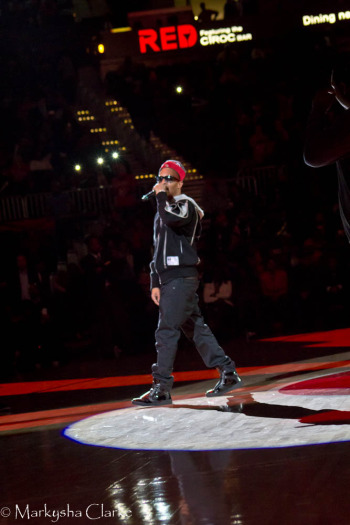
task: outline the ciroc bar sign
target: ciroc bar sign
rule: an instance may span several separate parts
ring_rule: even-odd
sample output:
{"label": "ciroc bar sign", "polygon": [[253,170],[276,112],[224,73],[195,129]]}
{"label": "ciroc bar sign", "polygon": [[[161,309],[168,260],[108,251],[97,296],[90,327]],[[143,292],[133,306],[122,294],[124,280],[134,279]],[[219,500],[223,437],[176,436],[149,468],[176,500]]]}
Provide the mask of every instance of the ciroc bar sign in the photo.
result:
{"label": "ciroc bar sign", "polygon": [[202,46],[248,41],[253,39],[252,33],[243,33],[243,26],[234,26],[222,28],[208,29],[202,29],[198,32],[195,26],[188,24],[181,24],[183,25],[162,27],[158,30],[152,29],[143,29],[138,31],[139,47],[142,54],[153,51],[157,53],[162,51],[166,51],[182,49],[194,47],[198,43]]}

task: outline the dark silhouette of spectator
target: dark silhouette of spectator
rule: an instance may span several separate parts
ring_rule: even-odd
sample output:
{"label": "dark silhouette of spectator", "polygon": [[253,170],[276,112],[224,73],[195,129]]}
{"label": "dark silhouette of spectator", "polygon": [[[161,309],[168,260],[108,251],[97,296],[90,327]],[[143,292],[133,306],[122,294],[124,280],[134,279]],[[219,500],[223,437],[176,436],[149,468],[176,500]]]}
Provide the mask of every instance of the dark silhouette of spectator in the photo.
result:
{"label": "dark silhouette of spectator", "polygon": [[12,326],[10,339],[15,357],[16,369],[25,371],[30,370],[35,366],[39,367],[56,363],[60,360],[61,347],[59,334],[55,334],[50,313],[52,302],[50,287],[50,280],[44,262],[40,261],[33,265],[28,264],[26,256],[21,254],[17,256],[17,266],[15,272],[9,278],[7,282],[7,295],[9,299],[8,303]]}
{"label": "dark silhouette of spectator", "polygon": [[204,310],[208,323],[219,336],[223,340],[227,340],[231,338],[234,332],[235,326],[235,310],[232,297],[232,283],[229,265],[225,255],[220,255],[216,259],[204,274],[203,283],[202,297],[204,305]]}
{"label": "dark silhouette of spectator", "polygon": [[329,255],[326,260],[321,276],[322,295],[321,297],[324,309],[324,328],[334,328],[347,326],[349,315],[349,287],[348,268],[342,266],[335,255]]}
{"label": "dark silhouette of spectator", "polygon": [[72,212],[72,205],[69,196],[66,192],[62,191],[62,187],[59,181],[53,181],[51,188],[52,192],[48,200],[48,215],[51,216],[54,222],[55,241],[56,257],[57,261],[64,261],[66,258],[68,243],[72,235],[72,225],[70,217]]}
{"label": "dark silhouette of spectator", "polygon": [[[108,259],[106,263],[107,294],[109,323],[111,332],[110,337],[113,343],[114,353],[118,355],[119,351],[124,351],[128,353],[137,353],[142,346],[144,342],[139,338],[143,330],[140,325],[144,314],[142,310],[145,305],[144,294],[135,277],[132,254],[129,249],[128,244],[125,240],[121,239],[115,242],[111,241],[108,244]],[[135,331],[134,326],[139,328]]]}
{"label": "dark silhouette of spectator", "polygon": [[85,317],[94,348],[103,356],[108,356],[112,355],[113,348],[111,336],[111,329],[106,301],[107,295],[106,291],[107,285],[105,261],[102,258],[102,246],[100,240],[97,236],[90,236],[87,241],[88,254],[82,258],[80,262],[83,273],[86,290]]}
{"label": "dark silhouette of spectator", "polygon": [[41,314],[40,310],[31,300],[25,299],[15,305],[12,310],[12,327],[13,325],[12,336],[13,345],[15,352],[15,366],[18,371],[27,371],[32,370],[34,366],[40,364],[40,335],[39,337]]}
{"label": "dark silhouette of spectator", "polygon": [[66,311],[67,329],[70,336],[76,339],[81,339],[83,336],[87,328],[84,321],[84,310],[82,307],[86,298],[86,291],[84,285],[84,278],[82,270],[78,264],[74,263],[69,263],[67,266],[66,291],[66,296],[65,301]]}
{"label": "dark silhouette of spectator", "polygon": [[275,149],[275,143],[264,130],[262,124],[256,124],[254,133],[250,136],[249,142],[251,149],[253,159],[255,166],[265,165],[272,161],[271,160]]}
{"label": "dark silhouette of spectator", "polygon": [[25,149],[28,144],[25,139],[21,139],[18,144],[15,145],[11,164],[5,171],[6,177],[9,183],[9,186],[15,194],[24,194],[28,192],[30,187],[29,180],[29,159],[26,153]]}
{"label": "dark silhouette of spectator", "polygon": [[207,232],[208,247],[211,253],[223,252],[227,252],[229,248],[232,231],[234,226],[229,219],[228,211],[221,209],[220,211],[213,215],[209,231]]}
{"label": "dark silhouette of spectator", "polygon": [[51,152],[40,151],[34,155],[29,164],[31,184],[31,190],[36,193],[37,192],[50,192],[53,181],[54,174],[53,167],[51,161],[52,156]]}
{"label": "dark silhouette of spectator", "polygon": [[145,262],[151,258],[151,248],[148,239],[148,234],[152,227],[152,225],[149,221],[149,217],[136,216],[131,226],[127,231],[127,237],[130,242],[130,247],[133,257],[134,274],[138,277],[140,271],[144,268]]}
{"label": "dark silhouette of spectator", "polygon": [[292,308],[294,329],[298,331],[305,330],[317,330],[322,329],[323,325],[322,290],[322,281],[321,277],[322,273],[322,261],[321,263],[322,252],[310,241],[305,241],[299,261],[289,270],[290,296],[293,304]]}
{"label": "dark silhouette of spectator", "polygon": [[118,283],[126,288],[127,288],[129,283],[134,281],[134,262],[132,253],[129,247],[128,242],[123,239],[111,240],[108,243],[108,252],[106,255],[105,272],[107,281],[111,285]]}
{"label": "dark silhouette of spectator", "polygon": [[123,210],[124,215],[125,217],[132,213],[133,208],[138,204],[137,195],[137,190],[134,178],[131,174],[128,165],[123,162],[117,162],[114,167],[114,175],[111,181],[113,196],[113,201],[116,208]]}
{"label": "dark silhouette of spectator", "polygon": [[63,346],[63,337],[64,332],[61,328],[65,328],[57,322],[57,318],[51,316],[50,311],[46,308],[42,308],[40,314],[37,338],[35,367],[40,368],[43,366],[59,366],[65,359],[65,354]]}
{"label": "dark silhouette of spectator", "polygon": [[206,8],[206,4],[202,1],[200,4],[201,11],[198,16],[198,21],[202,23],[208,23],[213,20],[217,20],[216,19],[218,15],[218,11]]}
{"label": "dark silhouette of spectator", "polygon": [[250,264],[248,260],[244,259],[240,262],[235,261],[232,273],[233,285],[233,299],[236,309],[238,333],[243,333],[248,341],[260,334],[262,330],[261,319],[261,295],[259,279]]}
{"label": "dark silhouette of spectator", "polygon": [[13,269],[8,276],[6,284],[7,290],[7,295],[13,306],[18,306],[22,301],[37,302],[39,293],[37,287],[37,277],[33,265],[28,264],[27,258],[23,253],[16,256],[16,263]]}
{"label": "dark silhouette of spectator", "polygon": [[11,376],[14,372],[15,352],[13,341],[13,329],[11,311],[9,303],[8,292],[6,280],[6,275],[2,275],[0,281],[0,314],[2,321],[2,331],[3,343],[1,359],[0,375],[0,379],[4,379]]}
{"label": "dark silhouette of spectator", "polygon": [[139,351],[146,346],[153,350],[154,344],[154,326],[156,326],[158,315],[158,311],[152,300],[149,292],[150,290],[150,277],[148,267],[144,266],[138,274],[138,279],[137,281],[139,289],[139,295],[137,303],[136,303],[139,322],[138,323],[138,333],[140,344],[139,342],[138,351]]}
{"label": "dark silhouette of spectator", "polygon": [[41,308],[50,308],[52,303],[52,294],[50,276],[50,270],[47,263],[42,259],[38,259],[34,264],[34,269],[33,273],[35,281],[35,288]]}
{"label": "dark silhouette of spectator", "polygon": [[262,310],[264,314],[264,323],[267,329],[271,330],[275,333],[281,333],[281,332],[285,326],[287,307],[288,281],[288,273],[282,268],[279,269],[274,258],[270,257],[266,264],[264,269],[259,276],[262,296]]}
{"label": "dark silhouette of spectator", "polygon": [[52,305],[49,311],[55,326],[59,327],[59,332],[66,341],[78,338],[87,328],[83,320],[86,313],[86,295],[82,272],[78,265],[71,263],[67,265],[59,263],[55,272],[52,272],[50,277],[52,293]]}

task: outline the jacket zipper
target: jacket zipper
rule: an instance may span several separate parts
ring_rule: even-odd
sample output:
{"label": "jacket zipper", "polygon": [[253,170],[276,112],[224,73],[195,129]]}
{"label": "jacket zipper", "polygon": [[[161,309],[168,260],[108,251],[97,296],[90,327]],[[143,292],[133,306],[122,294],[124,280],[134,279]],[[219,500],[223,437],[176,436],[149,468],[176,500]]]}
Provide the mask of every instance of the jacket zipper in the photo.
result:
{"label": "jacket zipper", "polygon": [[164,268],[167,268],[166,260],[166,256],[167,240],[167,230],[165,230],[165,234],[163,250],[163,260]]}
{"label": "jacket zipper", "polygon": [[194,229],[193,234],[191,241],[191,245],[193,244],[196,231],[198,222],[198,213],[196,213],[196,221]]}
{"label": "jacket zipper", "polygon": [[[157,266],[157,258],[159,245],[160,233],[159,231],[155,237],[155,245],[154,262],[154,268],[159,277],[159,281],[161,284],[160,276],[156,266]],[[159,226],[160,228],[160,223]]]}

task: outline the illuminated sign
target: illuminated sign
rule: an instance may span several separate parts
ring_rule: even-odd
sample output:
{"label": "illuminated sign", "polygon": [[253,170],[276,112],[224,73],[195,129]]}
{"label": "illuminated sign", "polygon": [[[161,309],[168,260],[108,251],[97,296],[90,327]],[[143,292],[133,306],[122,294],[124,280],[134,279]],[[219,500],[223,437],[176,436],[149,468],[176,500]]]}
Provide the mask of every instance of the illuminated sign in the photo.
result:
{"label": "illuminated sign", "polygon": [[197,43],[198,38],[198,34],[195,27],[189,24],[184,24],[184,25],[164,27],[160,28],[158,33],[155,29],[149,29],[139,30],[138,34],[139,38],[139,44],[141,53],[147,53],[148,48],[156,52],[180,49],[192,47]]}
{"label": "illuminated sign", "polygon": [[223,44],[248,41],[253,40],[252,33],[243,33],[243,26],[234,26],[222,28],[210,29],[200,29],[198,34],[197,28],[190,24],[182,24],[184,25],[163,27],[158,30],[152,29],[143,29],[138,31],[139,44],[140,52],[144,54],[150,51],[157,52],[195,47],[199,39],[199,44],[204,47],[217,44]]}
{"label": "illuminated sign", "polygon": [[251,33],[243,33],[243,26],[231,26],[233,27],[220,28],[218,29],[200,30],[200,45],[205,46],[216,44],[224,44],[236,42],[249,41],[253,38]]}
{"label": "illuminated sign", "polygon": [[350,11],[344,11],[336,13],[338,14],[333,13],[314,15],[304,15],[302,18],[302,22],[304,26],[308,26],[324,24],[333,24],[338,21],[349,20],[350,18]]}

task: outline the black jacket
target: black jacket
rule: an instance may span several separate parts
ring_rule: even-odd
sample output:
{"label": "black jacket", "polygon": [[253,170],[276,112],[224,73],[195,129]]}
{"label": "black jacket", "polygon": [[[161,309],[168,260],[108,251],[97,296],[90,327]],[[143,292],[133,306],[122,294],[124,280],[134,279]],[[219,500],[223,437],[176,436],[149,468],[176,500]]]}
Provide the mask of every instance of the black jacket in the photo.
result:
{"label": "black jacket", "polygon": [[169,203],[166,192],[162,191],[156,195],[157,207],[157,211],[154,221],[154,255],[150,265],[151,273],[151,288],[159,287],[170,280],[179,277],[189,277],[198,275],[197,266],[199,262],[199,258],[195,246],[195,240],[199,238],[201,230],[200,220],[204,217],[204,213],[194,200],[184,194],[178,195]]}

